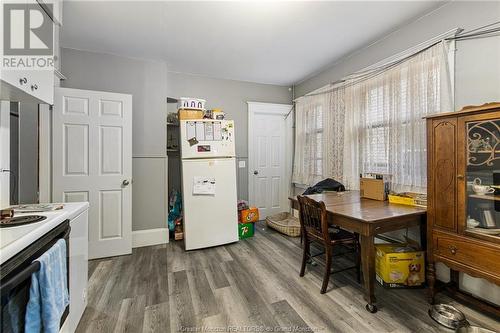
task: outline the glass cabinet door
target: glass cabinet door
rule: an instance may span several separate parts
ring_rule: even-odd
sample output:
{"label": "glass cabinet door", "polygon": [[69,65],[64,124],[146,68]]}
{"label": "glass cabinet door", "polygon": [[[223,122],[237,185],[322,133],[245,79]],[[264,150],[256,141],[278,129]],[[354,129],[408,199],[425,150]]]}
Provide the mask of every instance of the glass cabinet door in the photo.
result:
{"label": "glass cabinet door", "polygon": [[500,119],[480,119],[465,121],[465,160],[466,198],[465,202],[466,216],[464,229],[469,236],[496,241],[500,241]]}

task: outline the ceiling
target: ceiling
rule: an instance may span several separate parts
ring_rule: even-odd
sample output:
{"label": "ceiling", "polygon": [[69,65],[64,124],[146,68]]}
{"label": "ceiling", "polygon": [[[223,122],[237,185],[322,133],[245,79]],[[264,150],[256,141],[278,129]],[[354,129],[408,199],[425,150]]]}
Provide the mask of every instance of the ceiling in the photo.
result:
{"label": "ceiling", "polygon": [[386,35],[400,26],[440,6],[444,2],[426,1],[353,1],[347,2],[273,1],[223,2],[105,1],[64,1],[62,47],[94,51],[147,59],[166,61],[169,71],[181,72],[219,78],[283,85],[291,85],[301,81],[350,53]]}

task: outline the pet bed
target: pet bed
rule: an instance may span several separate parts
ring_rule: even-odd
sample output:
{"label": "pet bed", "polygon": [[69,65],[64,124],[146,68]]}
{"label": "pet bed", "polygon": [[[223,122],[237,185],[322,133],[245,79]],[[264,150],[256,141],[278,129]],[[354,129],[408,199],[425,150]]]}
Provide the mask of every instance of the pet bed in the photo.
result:
{"label": "pet bed", "polygon": [[296,237],[300,236],[300,223],[298,218],[293,216],[287,212],[283,212],[272,216],[268,216],[266,219],[266,223],[269,227],[278,231],[279,232],[292,237]]}

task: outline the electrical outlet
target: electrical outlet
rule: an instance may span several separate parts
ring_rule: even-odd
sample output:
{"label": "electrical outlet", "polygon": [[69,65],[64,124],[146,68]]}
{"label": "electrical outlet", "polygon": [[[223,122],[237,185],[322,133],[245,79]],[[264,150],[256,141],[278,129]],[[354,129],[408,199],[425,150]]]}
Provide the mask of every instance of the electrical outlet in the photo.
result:
{"label": "electrical outlet", "polygon": [[246,163],[243,159],[243,161],[239,161],[238,166],[240,168],[244,168],[246,167]]}

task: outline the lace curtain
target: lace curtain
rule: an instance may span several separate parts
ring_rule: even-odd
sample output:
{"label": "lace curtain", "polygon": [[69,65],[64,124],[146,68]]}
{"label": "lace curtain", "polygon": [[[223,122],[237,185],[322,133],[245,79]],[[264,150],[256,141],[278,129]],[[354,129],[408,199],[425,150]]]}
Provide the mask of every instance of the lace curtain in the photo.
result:
{"label": "lace curtain", "polygon": [[426,134],[424,116],[439,112],[453,110],[448,43],[444,41],[379,73],[368,74],[370,78],[355,76],[348,78],[344,86],[331,91],[302,97],[296,101],[296,134],[293,183],[311,185],[320,180],[329,177],[339,180],[349,189],[359,189],[359,174],[367,172],[391,174],[391,190],[426,192]]}
{"label": "lace curtain", "polygon": [[427,181],[426,170],[426,129],[424,117],[434,113],[453,110],[447,43],[442,42],[383,72],[357,83],[355,78],[347,83],[345,101],[346,105],[345,128],[344,172],[342,178],[346,186],[351,189],[359,189],[359,173],[383,173],[391,176],[391,190],[398,192],[407,191],[426,192]]}
{"label": "lace curtain", "polygon": [[345,112],[344,101],[344,89],[339,89],[334,91],[311,96],[305,96],[299,99],[296,103],[296,129],[295,154],[292,181],[297,184],[311,185],[327,177],[338,179],[342,176],[343,161],[342,156],[344,148],[344,116]]}

